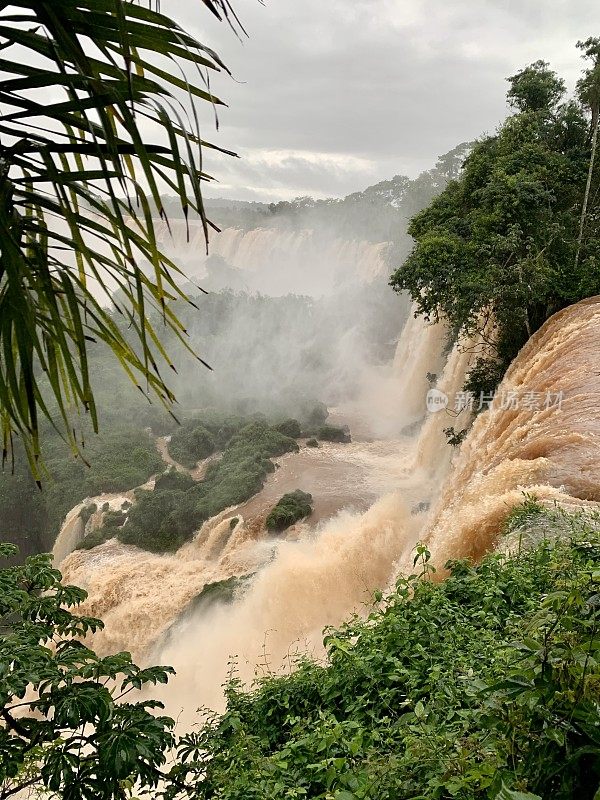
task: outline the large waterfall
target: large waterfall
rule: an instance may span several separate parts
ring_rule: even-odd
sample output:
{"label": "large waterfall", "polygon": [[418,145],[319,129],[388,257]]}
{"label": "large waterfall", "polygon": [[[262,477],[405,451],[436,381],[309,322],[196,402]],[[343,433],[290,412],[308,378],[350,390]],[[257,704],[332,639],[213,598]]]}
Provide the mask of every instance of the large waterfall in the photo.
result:
{"label": "large waterfall", "polygon": [[[458,421],[452,409],[427,415],[418,432],[389,442],[356,443],[352,457],[371,466],[377,461],[395,489],[384,494],[365,511],[341,511],[312,530],[305,529],[278,543],[264,533],[263,519],[239,520],[232,533],[230,511],[206,523],[194,540],[172,556],[152,555],[111,541],[91,551],[75,551],[62,565],[66,580],[84,586],[90,594],[84,611],[103,617],[107,627],[94,642],[102,650],[127,647],[139,656],[173,664],[179,672],[165,695],[172,713],[202,705],[220,707],[222,685],[234,656],[241,677],[249,681],[258,669],[290,667],[296,651],[320,654],[322,627],[339,622],[368,602],[375,588],[387,586],[397,570],[409,566],[412,547],[419,538],[426,538],[439,565],[449,557],[478,556],[493,546],[502,521],[527,490],[546,500],[580,505],[600,499],[600,358],[597,347],[600,324],[600,300],[592,299],[557,314],[529,342],[508,372],[490,409],[479,414],[454,463],[442,429]],[[401,337],[387,386],[394,389],[400,419],[415,419],[425,412],[426,374],[437,370],[436,389],[451,398],[459,391],[473,359],[474,348],[457,345],[449,349],[445,329],[410,317]],[[193,601],[207,583],[255,573],[233,604],[195,607]]]}
{"label": "large waterfall", "polygon": [[[189,222],[189,229],[181,219],[158,225],[157,234],[164,250],[177,263],[184,264],[186,274],[201,284],[211,277],[210,264],[217,264],[214,273],[222,286],[230,282],[230,288],[261,291],[275,296],[290,293],[315,295],[328,294],[344,286],[369,283],[388,272],[385,256],[389,246],[387,242],[373,243],[360,239],[341,239],[328,232],[309,229],[268,227],[245,230],[238,228],[227,228],[210,236],[210,257],[206,253],[206,244],[201,224],[195,221]],[[236,271],[227,271],[227,266]]]}
{"label": "large waterfall", "polygon": [[514,506],[523,500],[524,491],[541,500],[569,507],[596,507],[600,494],[600,297],[583,301],[556,314],[529,340],[509,369],[489,410],[478,417],[461,448],[460,456],[445,487],[426,537],[436,560],[441,563],[450,558],[479,557],[494,546],[503,522]]}
{"label": "large waterfall", "polygon": [[[103,651],[128,648],[137,656],[174,664],[179,674],[169,688],[169,701],[176,706],[192,693],[198,703],[217,706],[230,655],[238,654],[242,676],[248,680],[267,651],[270,665],[278,669],[295,649],[319,649],[323,626],[340,622],[347,614],[369,601],[373,591],[389,581],[396,562],[411,550],[422,529],[426,509],[450,460],[424,463],[424,453],[446,451],[443,420],[426,420],[421,436],[412,434],[389,441],[353,442],[342,455],[334,448],[286,456],[278,473],[309,458],[319,459],[319,466],[326,469],[325,487],[337,477],[348,481],[347,461],[359,468],[349,492],[357,499],[372,497],[367,510],[343,510],[311,530],[307,528],[284,541],[275,541],[264,530],[264,518],[246,519],[236,510],[227,511],[206,523],[195,539],[173,555],[154,555],[111,541],[90,551],[77,550],[61,564],[66,580],[84,587],[90,593],[84,611],[101,617],[107,625],[93,643]],[[428,372],[440,370],[438,386],[450,392],[462,381],[469,357],[457,346],[446,356],[447,339],[444,327],[429,325],[411,316],[404,328],[386,384],[396,400],[395,414],[405,423],[424,416]],[[195,610],[193,602],[206,584],[257,572],[234,605]],[[378,470],[382,477],[370,495],[364,491],[369,477]],[[302,469],[296,469],[297,485],[302,486]],[[239,520],[232,533],[230,523],[234,516]]]}

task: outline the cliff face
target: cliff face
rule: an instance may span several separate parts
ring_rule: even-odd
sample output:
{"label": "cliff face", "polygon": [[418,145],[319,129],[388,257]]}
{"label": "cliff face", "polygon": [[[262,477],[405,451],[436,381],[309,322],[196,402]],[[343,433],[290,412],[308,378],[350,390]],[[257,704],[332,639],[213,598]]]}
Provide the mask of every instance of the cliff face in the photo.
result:
{"label": "cliff face", "polygon": [[426,538],[436,561],[469,556],[477,558],[492,547],[504,520],[515,505],[523,501],[523,493],[527,492],[550,504],[557,502],[566,507],[597,507],[600,493],[600,297],[594,297],[576,304],[554,315],[529,341],[512,364],[498,390],[490,408],[478,417],[462,446],[435,511]]}

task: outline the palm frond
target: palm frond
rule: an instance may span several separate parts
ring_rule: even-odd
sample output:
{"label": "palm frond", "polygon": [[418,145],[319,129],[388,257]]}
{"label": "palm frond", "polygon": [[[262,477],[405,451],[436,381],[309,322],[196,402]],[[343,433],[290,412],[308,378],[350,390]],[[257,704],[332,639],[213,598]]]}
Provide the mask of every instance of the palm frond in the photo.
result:
{"label": "palm frond", "polygon": [[[96,430],[98,422],[88,365],[89,342],[104,342],[142,392],[170,407],[174,399],[160,370],[172,365],[157,329],[157,317],[186,345],[184,330],[170,306],[184,296],[178,284],[179,270],[159,249],[155,228],[155,212],[165,219],[160,190],[175,191],[187,220],[190,211],[200,216],[208,242],[209,224],[203,206],[201,183],[208,178],[203,169],[202,148],[223,149],[203,139],[193,103],[203,100],[215,109],[224,103],[211,92],[208,74],[228,71],[217,54],[155,8],[125,0],[22,0],[0,6],[0,417],[4,461],[11,450],[15,433],[23,440],[33,472],[38,474],[40,416],[49,418],[77,450],[73,419],[83,412],[89,415]],[[201,0],[212,14],[244,32],[228,0]],[[115,291],[124,301],[110,309]],[[98,297],[93,286],[104,288],[106,298]],[[114,309],[123,317],[124,326],[116,324]]]}

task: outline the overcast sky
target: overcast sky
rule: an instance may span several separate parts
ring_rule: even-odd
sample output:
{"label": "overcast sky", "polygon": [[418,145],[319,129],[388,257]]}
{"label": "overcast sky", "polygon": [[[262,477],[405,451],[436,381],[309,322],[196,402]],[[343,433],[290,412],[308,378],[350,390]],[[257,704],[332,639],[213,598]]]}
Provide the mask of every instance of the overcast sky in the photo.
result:
{"label": "overcast sky", "polygon": [[597,0],[263,0],[232,0],[250,36],[242,44],[225,25],[213,24],[199,0],[163,0],[162,10],[219,52],[237,80],[217,76],[212,89],[230,105],[220,113],[220,133],[210,131],[210,115],[206,115],[207,133],[220,144],[236,150],[242,159],[211,159],[209,167],[221,183],[210,190],[211,196],[263,200],[289,199],[301,195],[342,196],[399,173],[413,176],[434,164],[436,157],[459,143],[493,131],[505,115],[506,77],[539,57],[549,61],[573,88],[581,64],[575,41],[600,33],[600,5]]}

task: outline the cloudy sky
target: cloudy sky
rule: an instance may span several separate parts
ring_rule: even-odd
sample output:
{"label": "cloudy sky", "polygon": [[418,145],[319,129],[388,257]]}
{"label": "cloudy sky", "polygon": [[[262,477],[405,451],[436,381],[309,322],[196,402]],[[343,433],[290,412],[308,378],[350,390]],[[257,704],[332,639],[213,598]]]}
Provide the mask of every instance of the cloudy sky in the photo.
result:
{"label": "cloudy sky", "polygon": [[217,75],[212,89],[230,105],[220,113],[220,133],[211,132],[210,114],[206,116],[207,131],[218,144],[237,150],[241,159],[213,158],[209,167],[221,182],[210,191],[210,195],[251,200],[289,199],[301,195],[342,196],[399,173],[414,176],[434,163],[437,156],[459,143],[493,131],[505,115],[506,77],[539,57],[549,61],[573,88],[581,64],[575,41],[600,33],[600,6],[597,0],[263,0],[232,0],[250,36],[241,43],[227,27],[211,21],[199,0],[163,0],[162,9],[219,52],[236,79]]}

